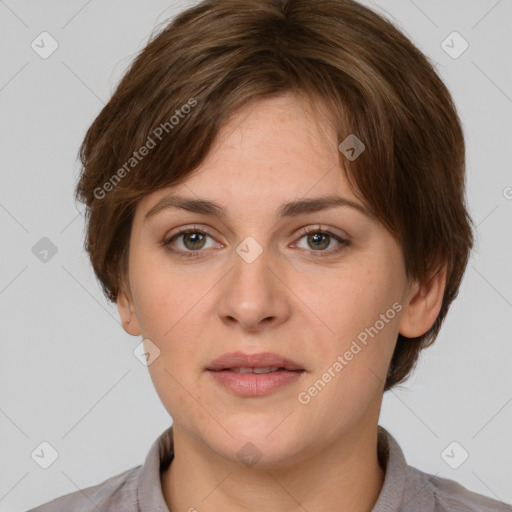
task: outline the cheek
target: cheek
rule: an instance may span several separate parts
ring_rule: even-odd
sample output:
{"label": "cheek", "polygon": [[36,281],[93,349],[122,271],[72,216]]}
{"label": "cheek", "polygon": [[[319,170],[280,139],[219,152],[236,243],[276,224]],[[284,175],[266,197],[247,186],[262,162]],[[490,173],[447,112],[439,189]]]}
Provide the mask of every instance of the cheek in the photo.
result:
{"label": "cheek", "polygon": [[[198,401],[200,404],[200,396],[195,396],[196,390],[194,386],[190,386],[187,382],[183,382],[183,377],[176,373],[175,369],[169,364],[171,359],[169,354],[163,351],[160,355],[148,368],[151,379],[156,392],[161,402],[173,420],[181,420],[182,412],[191,411],[195,411]],[[178,358],[179,354],[172,353],[172,358]]]}
{"label": "cheek", "polygon": [[189,371],[195,370],[195,366],[199,367],[198,356],[204,348],[205,325],[200,322],[208,317],[208,298],[207,293],[214,285],[214,276],[209,277],[204,273],[183,273],[177,265],[172,265],[159,254],[146,254],[133,259],[137,264],[133,266],[132,281],[132,288],[136,313],[143,337],[149,339],[159,348],[161,355],[151,367],[150,371],[160,380],[169,380],[166,370],[180,379],[180,375],[188,370],[183,363],[187,362]]}
{"label": "cheek", "polygon": [[366,329],[372,326],[391,308],[390,314],[386,318],[386,331],[389,326],[396,327],[396,311],[392,309],[393,304],[401,299],[401,280],[399,275],[374,263],[361,261],[359,265],[353,265],[338,269],[338,271],[314,275],[296,274],[293,280],[293,288],[294,292],[304,305],[313,325],[322,326],[325,335],[321,337],[327,341],[339,340],[339,349],[348,340],[354,338]]}
{"label": "cheek", "polygon": [[[311,280],[303,279],[297,294],[307,298],[307,307],[317,315],[311,317],[318,333],[315,342],[318,352],[318,365],[311,383],[320,378],[318,385],[325,397],[317,402],[331,403],[334,408],[354,407],[353,413],[356,414],[356,409],[366,403],[384,382],[397,337],[401,306],[400,301],[403,282],[400,270],[388,268],[383,263],[361,258],[361,265],[348,268],[326,278]],[[324,382],[328,382],[324,392],[322,387]]]}
{"label": "cheek", "polygon": [[299,402],[304,414],[315,418],[319,424],[329,425],[333,434],[348,423],[356,424],[366,412],[376,410],[370,405],[379,401],[398,333],[398,322],[401,306],[395,299],[399,296],[390,278],[382,274],[351,274],[330,282],[324,294],[317,294],[315,307],[319,308],[321,319],[330,328],[321,330],[323,334],[316,337],[316,370],[301,391]]}
{"label": "cheek", "polygon": [[187,312],[199,298],[202,292],[201,277],[198,275],[185,277],[178,271],[176,266],[171,266],[163,253],[164,251],[159,250],[153,252],[147,251],[143,254],[135,254],[130,264],[130,279],[136,315],[144,337],[162,341],[166,339],[174,325],[186,316]]}

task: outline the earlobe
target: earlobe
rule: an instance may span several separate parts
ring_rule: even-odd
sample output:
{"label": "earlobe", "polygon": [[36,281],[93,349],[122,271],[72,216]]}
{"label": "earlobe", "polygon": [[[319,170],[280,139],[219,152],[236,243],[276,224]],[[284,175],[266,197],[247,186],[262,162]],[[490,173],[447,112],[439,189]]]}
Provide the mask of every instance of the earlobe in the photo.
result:
{"label": "earlobe", "polygon": [[118,310],[123,327],[125,331],[129,334],[134,336],[138,336],[141,334],[140,330],[131,299],[128,295],[124,290],[120,289],[118,294],[117,303]]}
{"label": "earlobe", "polygon": [[411,287],[407,302],[405,305],[399,328],[399,333],[403,336],[409,338],[413,338],[421,336],[427,332],[433,325],[442,307],[443,299],[446,283],[446,263],[428,281],[422,282],[415,281]]}

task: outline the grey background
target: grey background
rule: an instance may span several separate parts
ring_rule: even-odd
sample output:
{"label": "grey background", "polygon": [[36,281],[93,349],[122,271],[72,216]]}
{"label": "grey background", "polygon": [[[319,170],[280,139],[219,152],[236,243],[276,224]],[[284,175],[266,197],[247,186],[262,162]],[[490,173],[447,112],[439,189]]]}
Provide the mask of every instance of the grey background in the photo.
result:
{"label": "grey background", "polygon": [[[142,463],[152,441],[172,422],[154,391],[147,369],[132,354],[141,339],[128,336],[120,326],[116,308],[104,299],[82,247],[83,219],[72,198],[78,167],[77,150],[86,130],[109,97],[132,58],[142,49],[155,25],[186,7],[190,2],[98,0],[38,1],[0,0],[0,174],[0,232],[2,236],[0,275],[0,306],[3,356],[0,360],[0,511],[18,512],[105,479]],[[512,273],[510,269],[512,202],[511,144],[512,104],[512,2],[508,0],[447,1],[380,0],[366,3],[390,18],[436,63],[439,72],[454,95],[467,135],[468,197],[471,213],[478,227],[478,239],[460,293],[434,346],[424,352],[416,373],[402,388],[386,393],[380,422],[398,439],[410,464],[432,474],[453,479],[474,491],[512,503],[512,396],[511,361]],[[50,442],[60,456],[47,470],[38,466],[30,455],[42,441]],[[444,51],[440,43],[455,30],[469,42],[469,49],[455,60]],[[42,31],[48,31],[60,46],[48,59],[42,59],[30,46]],[[440,454],[455,439],[470,455],[458,469],[450,468]],[[49,237],[58,252],[44,264],[31,250],[42,237]]]}

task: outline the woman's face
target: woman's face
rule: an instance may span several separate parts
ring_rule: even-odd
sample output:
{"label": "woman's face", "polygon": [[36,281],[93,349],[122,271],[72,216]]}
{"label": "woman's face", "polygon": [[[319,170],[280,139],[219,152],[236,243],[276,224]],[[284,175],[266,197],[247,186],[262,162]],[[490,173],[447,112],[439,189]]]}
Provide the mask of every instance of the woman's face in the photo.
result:
{"label": "woman's face", "polygon": [[[259,101],[239,112],[223,129],[220,137],[206,160],[185,184],[157,191],[139,202],[134,219],[129,252],[129,294],[120,293],[119,307],[125,329],[132,334],[141,334],[152,357],[161,352],[148,367],[158,395],[173,419],[174,425],[218,454],[236,462],[246,452],[268,464],[292,462],[333,443],[340,436],[377,423],[385,378],[411,290],[405,272],[401,249],[389,232],[369,215],[349,187],[340,166],[336,134],[319,111],[313,111],[292,94],[276,98]],[[217,372],[208,369],[218,357],[235,352],[251,355],[270,352],[293,361],[302,371],[280,370],[274,374],[240,374],[234,369]],[[223,209],[221,216],[213,208],[191,211],[165,202],[171,195],[193,201],[208,201]],[[320,208],[320,200],[340,197],[347,203]]]}

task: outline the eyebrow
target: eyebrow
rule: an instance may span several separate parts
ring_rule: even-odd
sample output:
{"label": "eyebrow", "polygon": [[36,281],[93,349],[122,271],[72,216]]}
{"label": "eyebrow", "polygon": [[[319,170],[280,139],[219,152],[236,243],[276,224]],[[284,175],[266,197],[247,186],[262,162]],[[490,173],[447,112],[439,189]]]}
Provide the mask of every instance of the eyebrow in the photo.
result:
{"label": "eyebrow", "polygon": [[[349,207],[357,210],[367,216],[373,219],[375,218],[374,214],[364,205],[342,197],[336,196],[328,196],[315,198],[300,199],[285,203],[279,207],[275,216],[278,221],[288,217],[292,217],[338,207]],[[223,207],[211,201],[200,199],[189,198],[177,195],[168,195],[162,199],[145,214],[144,221],[152,217],[162,210],[173,209],[179,209],[199,214],[214,216],[221,218],[225,218],[229,215]]]}

